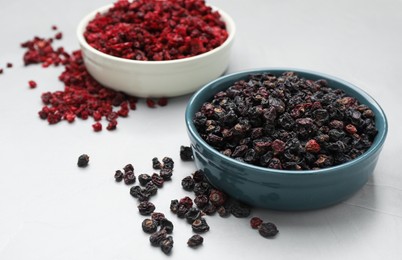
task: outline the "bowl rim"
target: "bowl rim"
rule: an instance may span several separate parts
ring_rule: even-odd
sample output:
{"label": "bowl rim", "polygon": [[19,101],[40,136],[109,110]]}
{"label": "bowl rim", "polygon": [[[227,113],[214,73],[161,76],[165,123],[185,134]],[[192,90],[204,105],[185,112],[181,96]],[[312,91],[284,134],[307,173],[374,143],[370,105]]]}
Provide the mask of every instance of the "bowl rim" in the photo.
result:
{"label": "bowl rim", "polygon": [[219,8],[212,5],[207,5],[215,11],[219,12],[222,20],[225,22],[228,33],[228,38],[219,46],[207,52],[197,55],[185,58],[169,60],[155,61],[146,61],[132,60],[110,55],[102,52],[89,45],[85,39],[83,34],[85,30],[88,23],[99,13],[106,12],[110,8],[114,6],[113,4],[108,4],[92,11],[88,14],[82,18],[77,27],[76,32],[78,40],[81,46],[95,55],[102,57],[102,58],[111,60],[116,62],[120,62],[129,64],[146,65],[168,64],[175,63],[182,63],[200,59],[213,54],[220,51],[228,46],[233,42],[236,32],[236,27],[233,19],[226,12]]}
{"label": "bowl rim", "polygon": [[[205,85],[193,94],[187,104],[185,112],[185,123],[189,134],[205,149],[221,160],[226,161],[237,167],[252,171],[259,174],[288,175],[326,175],[338,172],[338,170],[352,167],[364,161],[382,148],[386,138],[388,130],[388,123],[387,118],[383,110],[376,100],[363,90],[351,83],[337,77],[311,70],[287,67],[267,67],[261,68],[244,70],[232,73],[218,78]],[[209,90],[210,87],[228,81],[228,79],[236,76],[245,77],[250,74],[267,72],[282,73],[288,71],[292,71],[296,73],[301,73],[313,75],[322,78],[337,82],[358,93],[366,100],[371,108],[375,107],[378,112],[375,116],[385,123],[384,124],[381,132],[379,131],[372,145],[365,153],[350,161],[342,164],[321,169],[313,170],[279,170],[250,164],[238,161],[222,154],[213,148],[202,139],[195,127],[192,120],[193,116],[191,111],[194,104],[199,97]]]}

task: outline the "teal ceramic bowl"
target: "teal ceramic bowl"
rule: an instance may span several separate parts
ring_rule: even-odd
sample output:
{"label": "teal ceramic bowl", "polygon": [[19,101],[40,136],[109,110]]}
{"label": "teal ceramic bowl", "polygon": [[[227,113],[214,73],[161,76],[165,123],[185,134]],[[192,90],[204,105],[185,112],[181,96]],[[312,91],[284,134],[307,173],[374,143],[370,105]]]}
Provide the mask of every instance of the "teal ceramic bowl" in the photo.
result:
{"label": "teal ceramic bowl", "polygon": [[[307,210],[325,207],[338,203],[348,198],[361,188],[373,173],[386,138],[388,125],[386,117],[383,111],[376,101],[361,89],[343,80],[324,74],[305,70],[286,68],[267,68],[255,70],[245,71],[224,76],[213,81],[206,85],[192,96],[187,106],[185,114],[186,127],[191,143],[197,168],[203,170],[211,184],[224,191],[235,198],[253,206],[278,210]],[[344,164],[323,169],[298,171],[292,170],[278,170],[256,166],[238,161],[222,154],[207,144],[198,133],[192,121],[194,115],[206,101],[211,101],[215,93],[226,89],[236,81],[247,78],[251,74],[267,72],[278,76],[287,71],[294,71],[301,77],[314,80],[321,79],[326,79],[331,87],[342,89],[348,94],[358,99],[360,103],[367,105],[375,112],[376,117],[375,121],[378,133],[371,147],[364,154],[353,160]]]}

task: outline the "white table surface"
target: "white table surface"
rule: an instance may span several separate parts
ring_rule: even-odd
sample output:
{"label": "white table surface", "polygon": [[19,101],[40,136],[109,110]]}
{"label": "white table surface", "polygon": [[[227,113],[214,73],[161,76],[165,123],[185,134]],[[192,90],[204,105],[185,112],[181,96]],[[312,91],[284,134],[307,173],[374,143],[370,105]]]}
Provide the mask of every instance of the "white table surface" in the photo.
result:
{"label": "white table surface", "polygon": [[[36,36],[53,37],[52,25],[57,25],[63,33],[63,39],[58,43],[70,51],[78,49],[75,30],[80,18],[93,9],[112,2],[107,0],[65,1],[0,0],[0,67],[5,70],[0,76],[0,260],[25,259],[35,260],[82,259],[168,259],[159,249],[150,246],[147,235],[141,231],[142,218],[136,207],[137,203],[129,194],[129,187],[113,182],[114,171],[131,162],[135,166],[137,174],[143,172],[152,173],[151,162],[152,157],[172,156],[176,163],[172,182],[166,184],[153,199],[158,211],[164,212],[175,224],[174,237],[175,244],[171,256],[175,259],[244,259],[248,257],[262,259],[402,259],[402,175],[400,166],[402,150],[402,91],[401,82],[402,60],[402,1],[396,0],[279,1],[267,0],[209,0],[209,4],[222,8],[235,19],[238,33],[234,44],[228,73],[252,68],[271,67],[291,67],[315,70],[336,76],[355,84],[373,96],[384,109],[389,121],[389,134],[373,177],[356,195],[340,204],[325,209],[303,212],[281,212],[254,208],[251,214],[276,223],[281,233],[273,239],[265,239],[249,227],[249,219],[206,217],[211,229],[205,236],[204,245],[196,250],[187,247],[186,241],[192,234],[190,226],[169,212],[169,200],[190,195],[180,187],[181,179],[195,170],[194,163],[179,161],[179,145],[189,145],[184,122],[184,110],[189,96],[171,99],[165,108],[148,109],[141,99],[136,111],[131,112],[128,118],[120,119],[117,131],[94,133],[91,128],[92,120],[80,121],[70,124],[64,122],[51,126],[39,119],[37,113],[42,106],[40,96],[42,92],[60,90],[64,87],[57,77],[63,68],[42,69],[40,65],[24,67],[22,60],[23,50],[19,44]],[[84,152],[91,156],[90,166],[82,170],[76,166],[77,157]],[[29,89],[27,82],[32,79],[38,82],[37,89]],[[6,69],[6,62],[13,62],[14,68]]]}

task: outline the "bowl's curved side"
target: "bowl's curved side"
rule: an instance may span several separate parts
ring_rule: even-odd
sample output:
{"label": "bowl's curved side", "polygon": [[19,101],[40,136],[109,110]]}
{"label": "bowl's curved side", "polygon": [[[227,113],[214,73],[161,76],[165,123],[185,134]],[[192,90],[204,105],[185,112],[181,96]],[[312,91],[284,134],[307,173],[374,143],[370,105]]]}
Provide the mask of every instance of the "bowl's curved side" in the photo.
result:
{"label": "bowl's curved side", "polygon": [[228,66],[230,58],[230,51],[235,35],[236,30],[232,18],[226,13],[216,8],[220,13],[223,21],[227,24],[228,38],[222,45],[206,53],[191,57],[182,59],[166,61],[142,61],[130,60],[112,56],[101,52],[90,46],[86,41],[83,35],[87,24],[97,13],[106,11],[110,6],[105,6],[87,15],[80,23],[77,29],[77,33],[85,64],[88,71],[95,79],[103,85],[116,90],[138,97],[173,97],[192,93],[208,82],[222,75]]}
{"label": "bowl's curved side", "polygon": [[[320,208],[337,203],[349,197],[363,186],[367,181],[369,176],[373,173],[386,137],[388,128],[386,117],[380,106],[365,92],[347,82],[324,74],[289,68],[266,68],[262,69],[241,72],[222,77],[208,84],[194,94],[187,105],[185,117],[187,129],[194,153],[197,168],[204,170],[207,177],[212,184],[234,197],[252,205],[260,207],[283,210],[300,210]],[[266,72],[278,75],[286,71],[295,71],[299,76],[314,80],[323,78],[328,80],[331,87],[343,89],[350,95],[354,96],[362,103],[367,105],[373,109],[376,115],[376,123],[379,131],[371,148],[363,155],[347,163],[329,168],[313,171],[291,171],[268,169],[240,162],[221,154],[209,146],[199,135],[192,121],[194,115],[205,102],[211,100],[214,94],[229,87],[233,82],[244,78],[251,74]]]}

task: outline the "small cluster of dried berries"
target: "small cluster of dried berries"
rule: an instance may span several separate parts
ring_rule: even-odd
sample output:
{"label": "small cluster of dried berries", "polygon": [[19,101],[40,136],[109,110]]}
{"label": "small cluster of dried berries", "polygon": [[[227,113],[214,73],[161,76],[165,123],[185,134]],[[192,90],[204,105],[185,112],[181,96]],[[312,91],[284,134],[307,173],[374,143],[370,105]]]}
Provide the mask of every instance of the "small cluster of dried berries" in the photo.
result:
{"label": "small cluster of dried berries", "polygon": [[[70,123],[74,122],[77,117],[85,121],[91,116],[95,121],[92,127],[95,132],[100,132],[103,128],[101,120],[106,119],[106,130],[115,130],[118,124],[117,119],[121,117],[127,117],[130,110],[135,110],[138,99],[120,92],[109,89],[103,86],[92,77],[87,71],[83,60],[81,51],[66,52],[63,47],[54,48],[53,43],[53,38],[48,39],[39,37],[36,37],[21,44],[26,50],[23,57],[25,66],[32,64],[41,64],[45,68],[51,66],[64,66],[65,69],[58,78],[64,83],[64,90],[42,93],[41,98],[44,105],[38,113],[40,118],[48,121],[49,124],[55,124],[64,120]],[[154,99],[149,98],[145,100],[147,106],[151,108],[158,106],[167,106],[167,98]],[[37,88],[37,83],[31,79],[28,83],[30,88]],[[60,39],[62,35],[61,32],[56,34],[54,39]],[[51,28],[57,30],[56,25]]]}
{"label": "small cluster of dried berries", "polygon": [[193,122],[202,138],[210,145],[223,154],[240,161],[268,168],[292,170],[312,170],[330,167],[350,161],[364,153],[371,145],[378,131],[375,125],[375,114],[368,106],[359,103],[357,99],[348,95],[342,89],[333,89],[327,81],[323,79],[315,80],[305,79],[292,72],[286,72],[279,76],[267,73],[251,75],[246,79],[235,82],[224,91],[217,92],[212,101],[204,103],[198,112],[194,116]]}
{"label": "small cluster of dried berries", "polygon": [[[12,68],[13,66],[14,65],[10,62],[7,62],[6,64],[6,68]],[[0,68],[0,74],[3,74],[4,70],[3,68]]]}
{"label": "small cluster of dried berries", "polygon": [[123,169],[123,171],[119,170],[116,171],[114,177],[117,182],[124,180],[126,184],[130,185],[135,183],[137,178],[140,185],[131,186],[129,193],[132,197],[136,198],[139,202],[137,206],[139,213],[144,216],[148,216],[151,215],[151,218],[144,219],[142,223],[142,229],[147,233],[151,234],[150,238],[149,238],[151,245],[160,247],[165,254],[169,254],[173,246],[173,237],[167,234],[173,233],[173,223],[167,219],[163,213],[155,212],[156,206],[149,200],[152,196],[156,195],[159,188],[163,187],[164,182],[171,180],[174,167],[174,161],[169,157],[164,157],[161,162],[156,156],[152,160],[152,168],[159,170],[159,173],[153,173],[152,175],[144,173],[138,175],[138,178],[134,175],[134,168],[132,164],[127,164]]}
{"label": "small cluster of dried berries", "polygon": [[267,237],[272,237],[276,236],[279,231],[274,223],[270,222],[262,222],[264,221],[260,218],[258,217],[254,217],[250,219],[250,226],[254,229],[258,229],[259,234],[264,237],[269,238]]}
{"label": "small cluster of dried berries", "polygon": [[133,1],[121,0],[114,3],[113,7],[103,13],[99,13],[88,23],[84,36],[89,45],[100,51],[110,55],[132,60],[150,60],[155,61],[179,59],[193,56],[207,52],[221,45],[228,37],[225,24],[220,18],[220,13],[205,5],[205,0],[139,0]]}
{"label": "small cluster of dried berries", "polygon": [[134,171],[134,167],[132,164],[128,164],[123,167],[123,171],[119,170],[116,170],[114,176],[116,182],[120,182],[124,179],[124,183],[128,185],[134,184],[136,181],[136,177]]}

